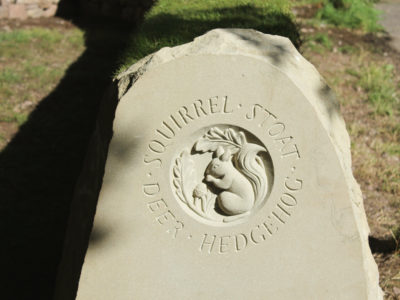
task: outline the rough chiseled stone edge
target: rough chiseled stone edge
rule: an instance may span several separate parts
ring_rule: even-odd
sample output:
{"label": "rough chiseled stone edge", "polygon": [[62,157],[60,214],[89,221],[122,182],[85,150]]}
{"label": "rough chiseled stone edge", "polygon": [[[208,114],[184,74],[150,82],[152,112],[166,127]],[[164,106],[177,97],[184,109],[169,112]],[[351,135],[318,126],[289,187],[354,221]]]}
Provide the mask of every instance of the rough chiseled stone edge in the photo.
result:
{"label": "rough chiseled stone edge", "polygon": [[339,159],[351,197],[353,212],[360,236],[366,277],[368,300],[383,299],[383,294],[379,286],[379,275],[377,267],[370,250],[368,241],[369,229],[365,213],[361,191],[352,173],[351,163],[350,140],[343,119],[340,114],[339,105],[334,94],[314,66],[303,57],[288,39],[284,37],[265,34],[251,29],[214,29],[203,35],[196,38],[193,42],[171,48],[167,47],[145,57],[114,78],[118,88],[118,98],[121,99],[126,92],[134,85],[135,81],[145,73],[160,65],[184,56],[199,55],[240,55],[255,58],[271,65],[291,79],[307,99],[315,110],[320,121],[330,138]]}
{"label": "rough chiseled stone edge", "polygon": [[87,248],[92,227],[99,194],[102,184],[103,175],[108,152],[108,148],[113,133],[112,128],[115,111],[118,104],[118,92],[117,87],[114,82],[108,88],[102,100],[98,115],[94,132],[88,144],[88,148],[82,169],[75,188],[74,195],[71,205],[69,220],[64,242],[62,258],[58,267],[58,271],[53,299],[58,300],[75,300],[82,266]]}

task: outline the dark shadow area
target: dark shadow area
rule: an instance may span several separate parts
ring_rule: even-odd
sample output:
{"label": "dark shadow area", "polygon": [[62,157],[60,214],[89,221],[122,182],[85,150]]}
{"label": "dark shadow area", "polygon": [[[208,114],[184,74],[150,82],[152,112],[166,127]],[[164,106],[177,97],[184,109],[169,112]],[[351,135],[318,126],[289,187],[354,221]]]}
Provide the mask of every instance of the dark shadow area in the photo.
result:
{"label": "dark shadow area", "polygon": [[75,185],[81,170],[90,137],[93,131],[100,102],[109,86],[120,56],[126,45],[127,38],[134,29],[135,25],[106,20],[85,19],[74,16],[73,23],[84,30],[86,51],[68,69],[65,75],[58,85],[37,107],[30,115],[28,120],[0,155],[0,181],[1,213],[0,224],[1,230],[2,258],[1,270],[3,279],[1,283],[1,299],[52,299],[58,266],[62,252],[63,241]]}
{"label": "dark shadow area", "polygon": [[[296,48],[300,48],[301,40],[297,24],[287,15],[278,11],[270,12],[264,12],[251,5],[243,5],[235,7],[214,9],[212,10],[185,10],[179,14],[161,13],[157,15],[148,17],[136,36],[131,38],[131,42],[125,52],[123,63],[131,63],[143,57],[156,51],[162,47],[172,47],[176,45],[191,42],[194,38],[203,34],[214,28],[248,28],[274,35],[280,35],[289,38]],[[285,49],[281,49],[281,54],[285,54]],[[255,41],[247,41],[251,44]],[[206,18],[209,14],[211,19]],[[136,47],[139,43],[140,47]],[[278,53],[280,49],[276,49]]]}
{"label": "dark shadow area", "polygon": [[398,248],[398,243],[393,237],[389,237],[384,239],[377,238],[370,236],[369,237],[369,243],[372,253],[382,253],[386,254],[395,252]]}
{"label": "dark shadow area", "polygon": [[[115,85],[110,87],[112,76],[120,62],[126,61],[127,57],[137,59],[157,50],[163,46],[172,46],[189,41],[211,29],[221,27],[251,28],[268,33],[289,36],[296,46],[301,45],[296,25],[286,16],[278,14],[261,15],[256,8],[249,6],[235,8],[231,11],[218,11],[222,16],[220,21],[195,20],[185,20],[167,14],[148,19],[137,35],[159,41],[148,47],[137,47],[139,41],[132,36],[143,12],[138,14],[138,19],[122,23],[115,20],[78,16],[79,9],[77,0],[66,0],[61,2],[58,15],[70,20],[85,31],[86,51],[68,69],[64,77],[53,91],[42,100],[16,135],[0,155],[0,177],[1,213],[0,223],[3,249],[1,266],[2,274],[1,299],[52,299],[58,266],[60,261],[70,207],[78,177],[81,173],[90,138],[95,127],[101,100],[116,96],[103,96],[107,94],[116,95]],[[103,105],[103,113],[112,118],[116,103]],[[96,203],[87,200],[87,209],[93,216]],[[100,184],[104,166],[98,166],[99,176],[92,185]],[[111,128],[106,128],[106,136],[111,137]],[[261,22],[266,18],[270,21],[268,26]],[[88,152],[87,158],[91,159],[92,152]],[[97,235],[96,240],[100,240],[102,235]],[[96,144],[96,136],[91,141]],[[86,181],[82,175],[80,181]],[[76,280],[71,286],[77,286]]]}

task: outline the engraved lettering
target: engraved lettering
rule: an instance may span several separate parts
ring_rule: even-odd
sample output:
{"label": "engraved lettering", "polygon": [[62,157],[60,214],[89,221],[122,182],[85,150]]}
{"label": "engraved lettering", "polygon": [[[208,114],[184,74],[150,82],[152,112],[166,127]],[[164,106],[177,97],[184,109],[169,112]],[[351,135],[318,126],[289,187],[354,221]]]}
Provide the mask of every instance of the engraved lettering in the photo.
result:
{"label": "engraved lettering", "polygon": [[264,119],[259,125],[259,127],[263,127],[270,119],[271,116],[273,119],[273,121],[277,120],[277,117],[269,111],[266,109],[264,109],[264,113],[266,113],[266,115]]}
{"label": "engraved lettering", "polygon": [[247,247],[248,241],[247,236],[245,234],[241,233],[235,236],[235,248],[236,252],[239,252]]}
{"label": "engraved lettering", "polygon": [[300,158],[300,154],[296,144],[294,144],[290,146],[293,146],[294,150],[290,152],[284,153],[283,152],[282,157],[286,157],[293,154],[297,154],[296,155],[298,159]]}
{"label": "engraved lettering", "polygon": [[271,216],[268,216],[266,221],[263,222],[263,224],[265,228],[271,236],[272,234],[278,231],[278,227],[272,219]]}
{"label": "engraved lettering", "polygon": [[229,110],[228,110],[227,106],[228,108],[228,98],[226,95],[224,98],[224,107],[223,111],[225,114],[229,114],[233,112],[233,109]]}
{"label": "engraved lettering", "polygon": [[285,147],[285,145],[286,145],[290,142],[292,142],[293,138],[292,136],[286,136],[288,137],[279,138],[275,139],[275,142],[280,143],[282,144],[282,148],[280,149],[281,153]]}
{"label": "engraved lettering", "polygon": [[192,116],[188,114],[188,108],[184,106],[183,106],[178,110],[180,111],[178,111],[180,115],[182,120],[183,120],[185,124],[188,124],[189,123],[188,119],[193,120],[194,120]]}
{"label": "engraved lettering", "polygon": [[278,215],[276,212],[272,212],[272,215],[276,217],[275,218],[279,220],[281,223],[285,224],[285,222],[282,217],[282,215]]}
{"label": "engraved lettering", "polygon": [[205,115],[203,116],[207,116],[208,115],[206,111],[203,106],[203,101],[201,99],[197,99],[199,100],[196,100],[193,104],[194,107],[197,115],[200,119],[200,116],[201,118],[200,111]]}
{"label": "engraved lettering", "polygon": [[210,110],[212,114],[220,112],[219,110],[218,103],[218,96],[216,96],[209,99]]}
{"label": "engraved lettering", "polygon": [[161,142],[156,140],[152,140],[149,144],[148,147],[151,151],[159,154],[165,152],[166,148],[169,145],[165,145]]}
{"label": "engraved lettering", "polygon": [[[268,149],[264,145],[264,139],[269,139],[269,145],[272,145],[282,158],[290,157],[300,159],[300,154],[293,136],[285,132],[286,124],[261,104],[254,104],[246,107],[238,103],[234,104],[227,96],[214,96],[204,100],[198,99],[189,105],[182,106],[161,123],[159,128],[154,130],[143,159],[144,163],[153,169],[147,169],[145,176],[149,179],[153,178],[153,183],[142,185],[144,197],[152,197],[145,204],[157,222],[165,227],[166,231],[174,238],[182,236],[185,241],[194,238],[194,233],[185,233],[184,223],[178,220],[169,206],[169,199],[165,198],[156,178],[164,175],[155,169],[165,166],[164,155],[172,151],[172,141],[176,138],[188,139],[189,143],[185,145],[184,141],[177,141],[177,146],[182,144],[182,149],[174,154],[169,180],[173,195],[186,212],[197,220],[203,219],[205,223],[226,224],[230,222],[238,224],[250,218],[256,210],[260,209],[268,199],[274,178],[274,169]],[[225,254],[231,252],[239,252],[249,247],[260,244],[277,232],[282,224],[288,224],[297,204],[297,195],[303,186],[303,181],[292,175],[296,168],[292,166],[291,173],[285,179],[283,183],[284,190],[281,194],[279,201],[260,223],[254,225],[246,232],[229,235],[204,234],[200,245],[199,251],[210,254]],[[180,131],[197,119],[210,117],[211,114],[229,114],[236,113],[236,106],[243,118],[252,122],[246,122],[252,128],[262,127],[258,132],[259,136],[253,135],[248,128],[241,128],[237,125],[222,123],[200,129],[196,125],[192,136],[187,136],[190,130]]]}
{"label": "engraved lettering", "polygon": [[278,122],[271,126],[269,130],[268,129],[268,134],[272,137],[274,137],[280,135],[285,130],[285,126],[282,122]]}
{"label": "engraved lettering", "polygon": [[154,161],[154,163],[158,162],[159,163],[158,167],[161,167],[162,166],[162,162],[161,159],[157,158],[154,158],[150,159],[148,154],[145,154],[144,158],[144,162],[147,164],[153,163]]}
{"label": "engraved lettering", "polygon": [[279,204],[278,202],[277,207],[288,216],[292,216],[291,215],[286,209],[282,207],[280,203]]}
{"label": "engraved lettering", "polygon": [[149,196],[153,196],[159,192],[160,192],[160,187],[158,183],[154,183],[152,184],[144,184],[143,187],[143,191],[145,195]]}
{"label": "engraved lettering", "polygon": [[148,205],[149,209],[153,212],[160,211],[158,210],[163,210],[168,208],[167,205],[163,199],[161,197],[161,199],[149,202]]}
{"label": "engraved lettering", "polygon": [[[252,229],[250,233],[250,237],[252,241],[256,244],[258,244],[266,239],[266,237],[262,232],[260,235],[260,230],[261,230],[259,225],[257,225],[256,228]],[[255,232],[258,232],[256,235]]]}
{"label": "engraved lettering", "polygon": [[175,138],[175,133],[173,129],[164,121],[163,121],[162,125],[167,128],[167,133],[162,131],[161,129],[157,129],[156,132],[157,132],[167,139],[169,139],[169,140],[173,138],[174,136]]}
{"label": "engraved lettering", "polygon": [[290,178],[288,177],[287,177],[284,184],[287,189],[291,191],[297,191],[302,189],[303,181],[304,180],[296,179],[290,182]]}
{"label": "engraved lettering", "polygon": [[204,236],[203,241],[200,248],[200,251],[203,251],[204,247],[208,247],[208,253],[211,253],[212,250],[216,239],[216,235],[213,235],[211,241],[208,238],[208,234],[204,234]]}
{"label": "engraved lettering", "polygon": [[[253,120],[256,116],[256,109],[258,108],[262,109],[264,107],[260,106],[262,105],[256,104],[255,105],[254,104],[251,112],[250,112],[245,115],[246,119],[251,120]],[[252,112],[252,115],[251,113]]]}
{"label": "engraved lettering", "polygon": [[179,129],[181,129],[182,128],[180,124],[179,125],[179,121],[178,123],[177,121],[173,115],[170,115],[170,119],[174,122]]}
{"label": "engraved lettering", "polygon": [[[174,229],[175,229],[173,237],[176,238],[177,235],[179,231],[180,231],[184,228],[184,224],[180,221],[176,221],[176,223]],[[177,226],[178,224],[178,228]]]}
{"label": "engraved lettering", "polygon": [[156,218],[157,222],[163,225],[170,221],[175,220],[175,215],[174,217],[173,213],[169,210],[167,211],[161,215],[157,217]]}
{"label": "engraved lettering", "polygon": [[[220,238],[219,253],[222,254],[227,252],[229,243],[228,243],[231,237],[232,236],[221,236]],[[228,241],[225,241],[225,239],[228,239]]]}
{"label": "engraved lettering", "polygon": [[295,206],[297,205],[297,201],[295,197],[290,194],[286,193],[285,193],[281,196],[280,200],[283,201],[281,202],[287,206]]}

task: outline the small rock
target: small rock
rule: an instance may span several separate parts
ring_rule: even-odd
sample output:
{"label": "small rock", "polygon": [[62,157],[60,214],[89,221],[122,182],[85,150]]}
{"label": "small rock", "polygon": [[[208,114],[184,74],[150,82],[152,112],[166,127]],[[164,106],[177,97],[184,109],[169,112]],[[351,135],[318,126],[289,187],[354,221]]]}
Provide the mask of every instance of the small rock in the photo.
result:
{"label": "small rock", "polygon": [[13,112],[20,112],[34,105],[34,103],[33,102],[28,100],[29,101],[26,101],[15,106],[13,110],[15,111]]}
{"label": "small rock", "polygon": [[43,15],[45,17],[51,17],[55,15],[57,10],[57,5],[52,4],[48,9],[44,10]]}
{"label": "small rock", "polygon": [[393,288],[393,292],[395,295],[396,296],[400,296],[400,288],[394,287]]}

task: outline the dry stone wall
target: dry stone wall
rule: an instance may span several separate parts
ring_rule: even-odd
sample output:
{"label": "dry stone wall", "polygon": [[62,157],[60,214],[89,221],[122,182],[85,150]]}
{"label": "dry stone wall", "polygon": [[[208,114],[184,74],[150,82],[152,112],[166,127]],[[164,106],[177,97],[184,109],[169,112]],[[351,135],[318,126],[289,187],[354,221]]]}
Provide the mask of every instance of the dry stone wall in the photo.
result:
{"label": "dry stone wall", "polygon": [[31,18],[48,17],[54,16],[57,10],[58,5],[61,0],[0,0],[0,18],[21,19]]}
{"label": "dry stone wall", "polygon": [[74,8],[73,11],[83,16],[107,18],[117,19],[135,23],[142,18],[143,14],[148,10],[155,1],[153,0],[136,0],[132,1],[120,0],[0,0],[0,19],[8,18],[13,19],[21,19],[47,17],[51,17],[56,15],[58,8],[64,4]]}

